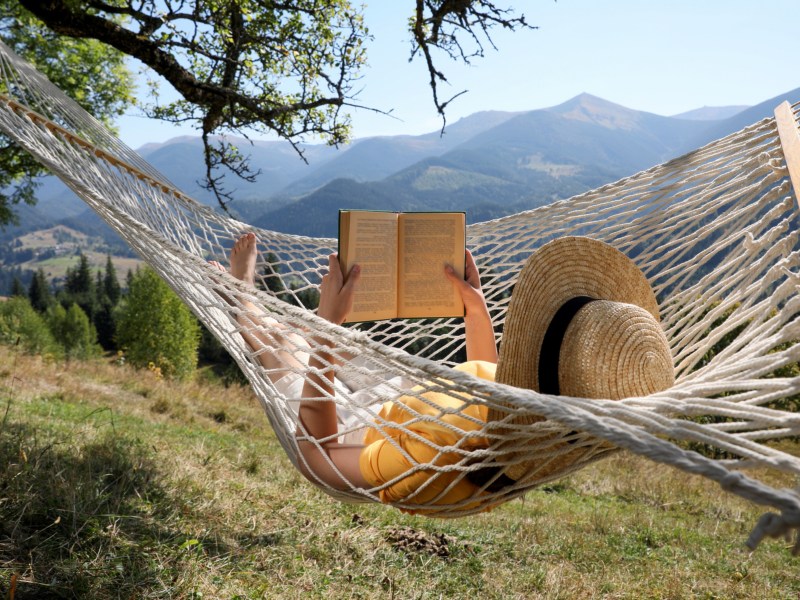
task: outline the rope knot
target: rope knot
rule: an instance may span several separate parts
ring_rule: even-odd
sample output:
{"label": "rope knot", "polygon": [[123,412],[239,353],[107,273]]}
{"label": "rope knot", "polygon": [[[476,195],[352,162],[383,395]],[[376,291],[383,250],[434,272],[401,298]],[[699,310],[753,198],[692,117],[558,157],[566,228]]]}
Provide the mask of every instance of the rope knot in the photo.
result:
{"label": "rope knot", "polygon": [[[792,532],[800,528],[800,523],[796,522],[792,523],[793,520],[784,515],[769,512],[762,515],[753,529],[746,542],[746,546],[751,550],[755,550],[765,536],[773,538],[783,537],[787,542],[791,542]],[[791,551],[792,555],[797,556],[800,552],[800,534],[796,534],[794,543]]]}
{"label": "rope knot", "polygon": [[772,169],[774,173],[782,177],[788,176],[788,169],[785,163],[781,158],[776,157],[770,159],[766,161],[768,166]]}
{"label": "rope knot", "polygon": [[743,242],[743,246],[748,253],[753,253],[758,249],[758,245],[752,232],[748,231],[745,235]]}
{"label": "rope knot", "polygon": [[720,484],[723,489],[727,491],[733,491],[737,488],[740,487],[744,479],[744,475],[739,472],[730,472],[720,480]]}
{"label": "rope knot", "polygon": [[800,287],[800,274],[793,272],[789,268],[785,266],[780,267],[782,273],[786,276],[788,280],[792,282],[796,287]]}

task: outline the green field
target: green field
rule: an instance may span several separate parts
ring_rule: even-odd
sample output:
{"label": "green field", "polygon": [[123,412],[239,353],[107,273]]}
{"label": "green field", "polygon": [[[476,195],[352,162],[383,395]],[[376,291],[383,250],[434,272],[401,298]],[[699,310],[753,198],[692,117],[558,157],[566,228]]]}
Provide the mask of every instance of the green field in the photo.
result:
{"label": "green field", "polygon": [[[35,270],[42,268],[48,279],[63,279],[68,268],[74,268],[79,264],[78,253],[84,253],[92,270],[104,270],[110,250],[107,244],[100,237],[92,237],[62,225],[30,232],[14,240],[15,248],[22,250],[29,249],[37,252],[52,249],[57,250],[57,255],[46,258],[36,258],[14,264],[23,270]],[[143,263],[140,259],[112,255],[112,261],[119,277],[124,277],[128,270],[134,270]]]}
{"label": "green field", "polygon": [[[79,263],[78,257],[74,255],[54,257],[40,261],[32,261],[19,264],[20,268],[34,270],[42,268],[48,279],[63,279],[68,269],[77,267]],[[123,278],[129,269],[135,271],[137,267],[143,264],[142,260],[120,257],[111,257],[119,279]],[[106,264],[107,256],[96,252],[84,252],[92,271],[103,270]]]}
{"label": "green field", "polygon": [[623,453],[485,515],[456,520],[434,520],[404,515],[386,506],[338,503],[307,483],[289,463],[249,389],[200,382],[170,383],[104,358],[87,364],[50,362],[0,347],[0,598],[29,599],[70,598],[410,598],[798,598],[800,558],[792,558],[785,541],[768,540],[752,554],[742,544],[761,511],[704,480]]}

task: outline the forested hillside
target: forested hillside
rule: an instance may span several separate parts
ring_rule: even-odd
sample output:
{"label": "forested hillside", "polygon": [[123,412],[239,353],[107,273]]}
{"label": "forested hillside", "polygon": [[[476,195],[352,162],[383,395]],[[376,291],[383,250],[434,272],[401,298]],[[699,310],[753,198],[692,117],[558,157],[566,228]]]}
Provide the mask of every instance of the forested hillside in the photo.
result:
{"label": "forested hillside", "polygon": [[[377,137],[358,140],[341,150],[322,145],[300,146],[309,164],[304,163],[286,143],[257,141],[250,147],[252,167],[263,172],[256,183],[237,182],[238,190],[230,207],[236,217],[257,226],[295,234],[334,237],[339,208],[364,208],[390,210],[466,210],[468,223],[493,219],[565,198],[629,175],[692,150],[771,114],[774,107],[785,98],[800,99],[800,88],[730,116],[738,107],[705,108],[675,117],[665,117],[629,109],[584,93],[556,107],[519,113],[487,112],[474,114],[450,125],[443,135],[438,131],[418,136]],[[0,240],[10,250],[24,234],[61,225],[104,242],[103,254],[125,255],[125,245],[63,185],[53,178],[45,178],[38,192],[38,203],[35,207],[19,206],[21,225],[3,230]],[[146,145],[139,151],[179,188],[214,206],[214,202],[198,183],[203,173],[200,140],[195,138],[178,138],[167,143]],[[6,250],[5,270],[28,281],[35,266],[9,260]]]}

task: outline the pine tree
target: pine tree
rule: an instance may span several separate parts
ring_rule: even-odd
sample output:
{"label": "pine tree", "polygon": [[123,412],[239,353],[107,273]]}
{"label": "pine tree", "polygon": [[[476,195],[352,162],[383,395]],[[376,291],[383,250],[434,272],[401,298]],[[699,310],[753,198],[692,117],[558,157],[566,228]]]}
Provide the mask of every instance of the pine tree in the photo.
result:
{"label": "pine tree", "polygon": [[65,290],[69,293],[75,295],[86,294],[93,291],[93,284],[91,270],[88,262],[88,258],[81,252],[79,254],[79,263],[76,267],[67,269],[65,284]]}
{"label": "pine tree", "polygon": [[43,269],[39,268],[34,275],[31,281],[28,291],[28,298],[33,308],[40,313],[45,313],[49,307],[53,304],[54,300],[50,287]]}
{"label": "pine tree", "polygon": [[191,374],[196,368],[200,335],[199,325],[189,310],[169,287],[150,267],[137,271],[132,278],[126,301],[121,308],[117,324],[117,345],[123,349],[129,362],[135,366],[143,367],[156,366],[165,376],[182,378]]}
{"label": "pine tree", "polygon": [[[100,270],[97,269],[95,283],[95,300],[94,311],[92,317],[92,323],[97,333],[97,340],[103,349],[108,350],[115,350],[115,333],[116,327],[114,305],[106,290],[106,278]],[[117,283],[117,291],[119,291],[118,282]],[[108,274],[108,266],[105,273]]]}
{"label": "pine tree", "polygon": [[299,280],[295,279],[290,282],[289,289],[293,292],[284,294],[286,301],[291,304],[304,307],[310,310],[316,310],[319,304],[320,295],[318,287],[310,287]]}
{"label": "pine tree", "polygon": [[94,313],[96,309],[95,282],[93,278],[87,257],[83,253],[79,253],[79,264],[75,267],[67,270],[63,292],[60,299],[62,304],[65,308],[69,307],[73,302],[78,304],[90,319],[93,319]]}
{"label": "pine tree", "polygon": [[92,322],[97,332],[97,340],[104,350],[116,350],[116,312],[114,307],[108,298],[104,293],[103,298],[97,306],[93,317]]}
{"label": "pine tree", "polygon": [[110,301],[112,306],[116,306],[121,296],[121,288],[117,277],[116,270],[109,254],[107,255],[107,259],[103,281],[103,291]]}
{"label": "pine tree", "polygon": [[10,294],[13,297],[28,297],[24,286],[19,278],[20,277],[15,276],[12,281],[11,289]]}
{"label": "pine tree", "polygon": [[94,296],[95,305],[98,306],[102,304],[104,300],[105,296],[103,281],[103,277],[101,271],[97,270],[95,273],[95,280],[93,288],[94,289],[95,297]]}
{"label": "pine tree", "polygon": [[269,252],[266,256],[266,263],[262,270],[262,274],[267,290],[273,293],[278,297],[282,296],[286,289],[280,274],[281,273],[280,260],[276,254]]}

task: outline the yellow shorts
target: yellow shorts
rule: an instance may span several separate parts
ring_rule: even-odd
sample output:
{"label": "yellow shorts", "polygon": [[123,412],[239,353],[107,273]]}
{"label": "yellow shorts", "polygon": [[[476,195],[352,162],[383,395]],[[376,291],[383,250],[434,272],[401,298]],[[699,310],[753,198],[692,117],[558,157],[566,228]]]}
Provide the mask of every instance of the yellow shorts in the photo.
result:
{"label": "yellow shorts", "polygon": [[[409,395],[384,404],[379,412],[380,422],[403,424],[403,429],[384,424],[382,428],[369,428],[364,439],[365,447],[360,456],[360,469],[367,482],[376,487],[395,481],[378,492],[382,502],[427,505],[445,505],[460,502],[474,495],[478,487],[466,478],[463,471],[439,472],[433,469],[421,469],[406,476],[416,465],[427,464],[439,467],[457,463],[464,459],[464,453],[488,445],[487,439],[479,436],[464,438],[466,433],[480,430],[487,418],[488,408],[484,405],[466,403],[471,398],[465,394],[447,394],[429,391],[421,394],[421,398]],[[456,370],[469,373],[486,380],[494,381],[496,365],[485,361],[470,361],[457,366]],[[437,448],[457,445],[462,452],[440,452]],[[407,512],[425,514],[436,510],[405,508]],[[426,388],[418,386],[411,392],[419,392]],[[420,416],[430,416],[433,420],[420,420]]]}

